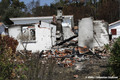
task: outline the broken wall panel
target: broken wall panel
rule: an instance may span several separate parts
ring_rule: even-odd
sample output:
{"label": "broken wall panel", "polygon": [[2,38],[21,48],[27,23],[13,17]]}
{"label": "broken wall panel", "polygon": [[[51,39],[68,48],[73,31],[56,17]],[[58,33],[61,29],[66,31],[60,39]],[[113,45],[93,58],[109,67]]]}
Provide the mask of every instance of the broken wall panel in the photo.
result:
{"label": "broken wall panel", "polygon": [[102,47],[106,44],[109,44],[109,39],[108,32],[107,28],[108,30],[108,23],[102,20],[94,20],[91,18],[84,18],[80,21],[79,22],[79,35],[78,46],[82,46],[80,47],[86,46],[90,48],[97,47]]}
{"label": "broken wall panel", "polygon": [[78,46],[84,47],[85,46],[89,47],[90,48],[94,47],[93,46],[93,20],[90,16],[89,18],[83,18],[83,19],[79,21],[79,32],[78,36],[79,34],[78,38],[79,36],[78,41]]}
{"label": "broken wall panel", "polygon": [[74,34],[71,29],[70,27],[66,26],[67,27],[63,27],[64,39],[64,40],[69,38],[73,36],[74,36]]}
{"label": "broken wall panel", "polygon": [[94,35],[93,46],[96,47],[100,47],[104,46],[104,45],[109,43],[109,39],[107,29],[108,26],[107,23],[102,20],[96,20],[92,23],[94,24],[93,29]]}
{"label": "broken wall panel", "polygon": [[56,43],[56,26],[49,23],[46,24],[46,22],[41,22],[41,26],[39,27],[43,28],[41,27],[46,28],[50,28],[51,31],[51,35],[52,45],[55,45]]}

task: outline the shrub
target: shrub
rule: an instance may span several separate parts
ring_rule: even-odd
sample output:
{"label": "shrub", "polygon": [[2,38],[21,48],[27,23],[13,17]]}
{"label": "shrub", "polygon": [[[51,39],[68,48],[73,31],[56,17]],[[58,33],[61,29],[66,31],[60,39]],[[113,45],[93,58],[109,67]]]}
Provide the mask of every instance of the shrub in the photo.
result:
{"label": "shrub", "polygon": [[8,36],[1,36],[0,34],[0,80],[8,80],[12,79],[15,75],[13,72],[14,66],[15,66],[14,61],[16,48],[18,44],[17,40],[15,40],[12,38]]}
{"label": "shrub", "polygon": [[113,45],[111,49],[111,53],[109,61],[110,65],[110,70],[109,68],[111,75],[120,77],[120,38],[117,39],[117,40]]}
{"label": "shrub", "polygon": [[[7,36],[0,36],[0,47],[3,48],[1,47],[6,48],[11,47],[13,53],[15,53],[17,45],[18,45],[18,41],[11,37]],[[4,50],[3,49],[3,51],[4,51]]]}

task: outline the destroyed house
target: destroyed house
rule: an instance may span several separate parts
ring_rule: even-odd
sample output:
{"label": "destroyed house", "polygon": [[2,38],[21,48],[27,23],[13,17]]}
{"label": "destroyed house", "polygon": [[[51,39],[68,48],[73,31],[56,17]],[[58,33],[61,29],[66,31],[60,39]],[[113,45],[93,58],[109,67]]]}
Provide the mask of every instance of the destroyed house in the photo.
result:
{"label": "destroyed house", "polygon": [[120,20],[109,24],[109,34],[112,35],[112,39],[117,38],[120,36]]}
{"label": "destroyed house", "polygon": [[[62,26],[64,35],[63,34],[64,39],[66,39],[72,36],[73,35],[74,35],[72,31],[71,30],[74,25],[73,19],[73,15],[70,15],[62,16],[62,11],[60,10],[62,9],[58,10],[58,12],[57,16],[53,15],[55,16],[39,17],[32,17],[16,18],[10,18],[10,19],[14,24],[9,27],[9,35],[13,37],[19,41],[19,46],[18,44],[17,50],[22,50],[25,48],[21,46],[25,45],[27,41],[27,44],[26,49],[28,50],[32,50],[32,52],[34,52],[44,50],[49,50],[53,47],[52,46],[56,44],[57,34],[56,32],[58,32],[57,29],[58,29],[58,25],[55,23],[57,23],[61,24],[59,25]],[[27,37],[29,39],[25,40],[27,39],[23,37]],[[58,21],[63,21],[61,22],[59,23],[60,22]],[[21,36],[22,33],[22,37]],[[20,39],[22,38],[22,40]],[[24,45],[23,43],[24,41]],[[39,24],[36,24],[37,23]]]}
{"label": "destroyed house", "polygon": [[18,52],[20,50],[24,50],[25,46],[26,48],[26,49],[31,51],[34,52],[44,50],[50,50],[52,46],[56,44],[56,35],[55,37],[56,33],[56,26],[49,23],[48,23],[41,21],[40,23],[32,24],[18,24],[10,25],[8,31],[9,29],[9,36],[14,38],[18,40],[19,43],[17,47]]}

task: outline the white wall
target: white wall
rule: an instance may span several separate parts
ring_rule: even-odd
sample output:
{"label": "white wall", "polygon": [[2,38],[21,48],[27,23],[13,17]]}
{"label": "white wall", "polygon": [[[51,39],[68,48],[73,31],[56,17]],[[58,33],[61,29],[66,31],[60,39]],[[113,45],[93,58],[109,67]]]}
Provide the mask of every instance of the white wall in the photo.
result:
{"label": "white wall", "polygon": [[[35,31],[36,40],[31,42],[28,42],[27,46],[27,50],[32,50],[32,52],[34,52],[44,50],[50,50],[52,46],[52,45],[56,44],[56,35],[55,37],[56,31],[56,26],[43,22],[42,21],[40,27],[38,27],[38,24],[35,24],[35,28],[36,32]],[[13,26],[15,27],[10,27],[9,30],[9,35],[15,38],[16,39],[17,39],[19,38],[18,37],[21,32],[21,26]],[[22,45],[19,40],[17,41],[19,41],[19,45],[17,46],[17,50],[23,50],[24,49]]]}
{"label": "white wall", "polygon": [[89,18],[84,18],[80,21],[79,22],[79,28],[78,41],[78,46],[84,47],[85,46],[89,47],[90,48],[94,47],[93,46],[93,20],[90,16]]}
{"label": "white wall", "polygon": [[78,41],[78,46],[83,46],[81,47],[86,46],[90,48],[97,47],[101,47],[105,45],[105,44],[109,44],[109,38],[107,30],[107,26],[108,27],[106,22],[104,22],[100,20],[93,21],[93,19],[91,18],[84,18],[80,21],[79,22],[79,34],[78,38],[79,36]]}
{"label": "white wall", "polygon": [[51,38],[52,42],[52,45],[55,45],[56,43],[56,26],[49,23],[46,24],[46,22],[41,22],[41,26],[40,27],[46,28],[50,28],[51,34],[52,40]]}
{"label": "white wall", "polygon": [[63,27],[63,31],[64,35],[63,33],[64,37],[64,40],[69,38],[73,36],[74,36],[74,34],[71,29],[72,28],[65,26],[67,27]]}
{"label": "white wall", "polygon": [[8,32],[10,37],[12,37],[16,39],[18,39],[18,36],[21,32],[21,26],[15,26],[8,28]]}
{"label": "white wall", "polygon": [[109,26],[109,34],[111,34],[111,29],[116,29],[117,31],[117,35],[112,35],[112,38],[118,38],[120,35],[120,22]]}
{"label": "white wall", "polygon": [[109,44],[109,38],[108,34],[107,29],[108,26],[106,22],[104,22],[101,20],[98,20],[94,21],[94,27],[93,25],[94,31],[96,34],[94,34],[93,46],[98,47],[104,46],[104,44]]}

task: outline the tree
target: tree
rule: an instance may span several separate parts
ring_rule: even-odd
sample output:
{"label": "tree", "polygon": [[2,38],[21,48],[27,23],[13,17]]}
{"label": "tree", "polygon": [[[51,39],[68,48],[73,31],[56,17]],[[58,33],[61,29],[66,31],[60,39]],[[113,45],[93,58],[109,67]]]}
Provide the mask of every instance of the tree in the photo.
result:
{"label": "tree", "polygon": [[17,57],[15,56],[16,54],[15,55],[16,49],[16,48],[18,44],[17,40],[14,39],[8,36],[1,36],[0,34],[0,80],[13,80],[13,78],[15,75],[13,71],[13,69],[15,69],[14,59]]}
{"label": "tree", "polygon": [[5,24],[9,24],[12,22],[8,19],[11,17],[17,17],[24,16],[24,12],[23,12],[25,7],[26,7],[24,3],[25,2],[21,2],[18,0],[2,0],[0,3],[0,11],[1,9],[0,15],[2,16],[2,20]]}
{"label": "tree", "polygon": [[100,5],[97,13],[98,15],[98,19],[103,19],[108,22],[110,23],[115,21],[119,20],[119,2],[116,0],[100,0]]}
{"label": "tree", "polygon": [[2,0],[0,3],[0,15],[2,15],[6,12],[5,11],[9,6],[11,2],[9,1],[11,0]]}

